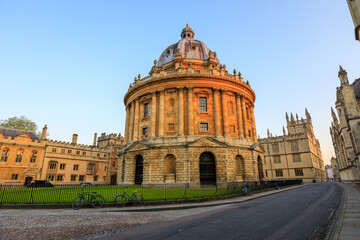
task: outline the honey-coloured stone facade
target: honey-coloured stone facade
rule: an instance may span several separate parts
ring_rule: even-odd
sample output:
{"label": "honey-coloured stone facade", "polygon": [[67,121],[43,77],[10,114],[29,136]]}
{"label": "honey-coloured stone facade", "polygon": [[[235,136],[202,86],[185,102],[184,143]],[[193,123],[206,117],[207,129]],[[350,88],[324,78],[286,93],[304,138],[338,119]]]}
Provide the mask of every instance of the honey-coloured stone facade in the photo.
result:
{"label": "honey-coloured stone facade", "polygon": [[265,166],[265,180],[287,180],[302,179],[304,183],[318,182],[322,182],[326,181],[326,174],[319,141],[315,137],[313,129],[312,120],[309,112],[305,109],[306,118],[299,119],[296,113],[296,120],[292,113],[289,119],[287,112],[286,115],[287,127],[288,133],[286,134],[285,126],[283,129],[283,136],[274,136],[268,131],[268,137],[266,138],[259,139],[259,142],[265,151],[264,168]]}
{"label": "honey-coloured stone facade", "polygon": [[204,43],[194,39],[194,31],[187,26],[181,33],[181,40],[165,49],[157,62],[156,59],[148,77],[143,78],[139,75],[130,86],[124,98],[124,103],[126,107],[126,119],[124,143],[123,150],[119,153],[118,184],[190,183],[196,185],[200,184],[247,181],[259,181],[263,176],[263,152],[257,144],[257,138],[254,111],[255,94],[248,82],[244,82],[239,71],[234,70],[233,74],[229,74],[225,65],[220,64],[217,54],[208,49]]}

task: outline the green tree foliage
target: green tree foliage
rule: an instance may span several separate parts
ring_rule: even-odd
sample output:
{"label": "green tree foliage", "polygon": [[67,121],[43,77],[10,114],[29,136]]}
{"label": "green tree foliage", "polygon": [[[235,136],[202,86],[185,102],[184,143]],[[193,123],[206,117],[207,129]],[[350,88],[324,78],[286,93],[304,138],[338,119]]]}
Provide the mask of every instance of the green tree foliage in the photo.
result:
{"label": "green tree foliage", "polygon": [[41,137],[41,132],[39,131],[38,133],[38,127],[36,123],[29,119],[24,116],[19,116],[21,117],[12,117],[4,120],[0,120],[0,127],[8,128],[13,129],[30,131]]}

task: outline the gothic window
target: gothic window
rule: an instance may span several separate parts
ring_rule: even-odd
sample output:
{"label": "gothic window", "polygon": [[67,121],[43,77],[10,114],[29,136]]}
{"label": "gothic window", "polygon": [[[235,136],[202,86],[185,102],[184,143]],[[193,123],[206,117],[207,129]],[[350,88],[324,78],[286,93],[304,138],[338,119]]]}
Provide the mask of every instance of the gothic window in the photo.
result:
{"label": "gothic window", "polygon": [[293,170],[295,170],[295,175],[298,176],[303,176],[303,170],[301,168],[297,168]]}
{"label": "gothic window", "polygon": [[292,151],[296,151],[299,150],[298,143],[297,141],[291,141],[291,149]]}
{"label": "gothic window", "polygon": [[1,156],[1,160],[0,161],[3,162],[7,162],[8,157],[9,149],[3,149]]}
{"label": "gothic window", "polygon": [[281,170],[275,170],[276,176],[277,177],[283,177],[283,171]]}
{"label": "gothic window", "polygon": [[75,171],[78,171],[79,165],[77,164],[76,163],[73,167],[74,172]]}
{"label": "gothic window", "polygon": [[68,150],[68,154],[71,154],[72,150]]}
{"label": "gothic window", "polygon": [[71,181],[76,181],[76,179],[77,175],[71,175]]}
{"label": "gothic window", "polygon": [[56,181],[63,181],[63,175],[57,175],[57,177]]}
{"label": "gothic window", "polygon": [[47,178],[48,181],[54,181],[55,177],[55,175],[48,175]]}
{"label": "gothic window", "polygon": [[37,151],[32,151],[32,154],[30,159],[30,163],[35,163],[37,155]]}
{"label": "gothic window", "polygon": [[56,152],[56,148],[52,148],[52,152]]}
{"label": "gothic window", "polygon": [[65,164],[63,163],[60,164],[60,169],[63,170],[65,169]]}
{"label": "gothic window", "polygon": [[16,162],[20,163],[22,160],[23,154],[23,150],[21,149],[20,148],[17,152],[17,154],[15,162]]}
{"label": "gothic window", "polygon": [[98,181],[98,176],[94,176],[94,182]]}
{"label": "gothic window", "polygon": [[277,156],[273,156],[274,162],[276,164],[280,164],[281,162],[280,155],[275,155]]}
{"label": "gothic window", "polygon": [[80,155],[80,151],[76,151],[76,155]]}
{"label": "gothic window", "polygon": [[301,162],[300,154],[294,154],[292,155],[293,159],[293,162]]}
{"label": "gothic window", "polygon": [[207,98],[205,97],[201,97],[199,98],[200,106],[200,112],[207,112]]}
{"label": "gothic window", "polygon": [[277,143],[273,143],[272,145],[272,149],[274,153],[278,153],[279,151],[279,144]]}
{"label": "gothic window", "polygon": [[12,174],[11,179],[12,180],[17,180],[18,178],[18,174]]}
{"label": "gothic window", "polygon": [[79,177],[79,181],[84,181],[85,180],[85,176],[84,175],[80,175]]}
{"label": "gothic window", "polygon": [[248,107],[246,107],[246,110],[247,120],[250,120],[250,112]]}
{"label": "gothic window", "polygon": [[148,117],[148,103],[145,103],[144,106],[144,117]]}
{"label": "gothic window", "polygon": [[90,172],[94,171],[95,167],[95,164],[93,163],[88,163],[87,170],[89,172]]}
{"label": "gothic window", "polygon": [[57,163],[53,162],[49,164],[49,169],[53,170],[56,169],[57,165]]}

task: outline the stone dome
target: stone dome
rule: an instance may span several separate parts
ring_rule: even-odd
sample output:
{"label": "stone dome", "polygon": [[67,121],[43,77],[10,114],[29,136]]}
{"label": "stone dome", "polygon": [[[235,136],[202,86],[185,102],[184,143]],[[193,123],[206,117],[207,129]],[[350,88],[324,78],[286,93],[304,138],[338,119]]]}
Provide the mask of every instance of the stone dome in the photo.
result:
{"label": "stone dome", "polygon": [[[170,62],[174,60],[178,53],[178,48],[180,51],[180,53],[183,59],[205,60],[209,58],[209,54],[210,50],[202,41],[196,40],[194,38],[195,32],[187,25],[182,31],[181,36],[181,40],[176,43],[171,45],[164,50],[159,59],[158,64],[159,67]],[[217,63],[220,64],[220,62],[216,56],[215,58]]]}

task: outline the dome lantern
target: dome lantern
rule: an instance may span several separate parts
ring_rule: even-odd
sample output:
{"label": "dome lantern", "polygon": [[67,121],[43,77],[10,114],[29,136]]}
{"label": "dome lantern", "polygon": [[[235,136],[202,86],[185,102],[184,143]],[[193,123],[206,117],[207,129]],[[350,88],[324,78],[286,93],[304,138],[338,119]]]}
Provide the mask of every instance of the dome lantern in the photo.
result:
{"label": "dome lantern", "polygon": [[194,39],[194,35],[195,35],[193,30],[188,26],[188,23],[185,28],[182,30],[181,37],[183,39]]}

